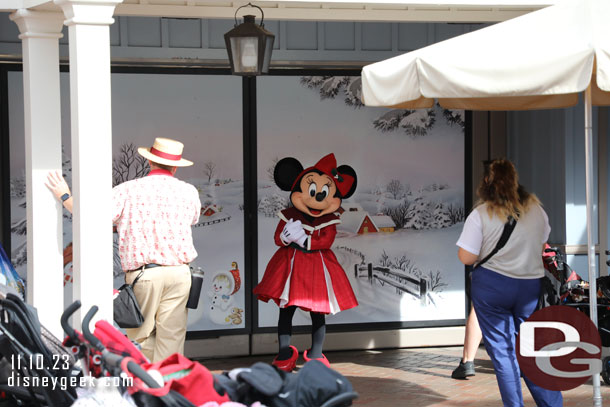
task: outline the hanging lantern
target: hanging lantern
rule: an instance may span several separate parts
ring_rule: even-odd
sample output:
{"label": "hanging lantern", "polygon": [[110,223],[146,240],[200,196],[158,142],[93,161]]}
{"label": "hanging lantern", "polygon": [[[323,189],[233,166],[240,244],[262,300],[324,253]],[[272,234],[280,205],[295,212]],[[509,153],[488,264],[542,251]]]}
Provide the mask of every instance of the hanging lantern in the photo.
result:
{"label": "hanging lantern", "polygon": [[[231,71],[235,75],[250,76],[255,76],[268,73],[271,57],[275,35],[265,29],[263,24],[264,14],[260,7],[248,3],[247,5],[238,8],[235,13],[235,27],[224,35],[227,50],[231,67]],[[251,15],[244,15],[244,23],[237,25],[237,11],[242,8],[248,6],[258,8],[261,12],[262,16],[260,25],[255,24],[255,16]]]}

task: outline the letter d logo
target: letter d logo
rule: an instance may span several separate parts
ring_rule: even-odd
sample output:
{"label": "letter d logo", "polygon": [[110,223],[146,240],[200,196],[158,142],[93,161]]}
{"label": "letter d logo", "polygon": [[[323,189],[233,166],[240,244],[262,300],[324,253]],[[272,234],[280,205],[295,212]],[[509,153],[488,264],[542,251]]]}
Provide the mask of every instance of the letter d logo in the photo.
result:
{"label": "letter d logo", "polygon": [[572,389],[586,382],[591,375],[591,371],[601,368],[601,339],[595,326],[585,314],[567,306],[550,306],[537,311],[520,325],[516,343],[516,353],[520,368],[525,376],[539,386],[549,390],[563,391]]}
{"label": "letter d logo", "polygon": [[570,354],[577,348],[575,347],[562,347],[556,350],[549,351],[541,350],[536,351],[534,348],[535,332],[537,328],[556,329],[564,334],[564,338],[563,342],[580,342],[580,336],[577,330],[572,326],[566,323],[560,322],[538,321],[531,321],[527,321],[522,323],[520,327],[519,337],[520,347],[520,354],[524,357],[558,357]]}

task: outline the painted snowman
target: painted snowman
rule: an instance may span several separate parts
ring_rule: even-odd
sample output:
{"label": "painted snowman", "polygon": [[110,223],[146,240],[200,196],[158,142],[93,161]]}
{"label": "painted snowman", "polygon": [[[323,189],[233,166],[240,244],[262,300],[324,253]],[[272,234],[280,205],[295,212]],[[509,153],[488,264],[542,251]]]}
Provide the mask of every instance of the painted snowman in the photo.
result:
{"label": "painted snowman", "polygon": [[210,300],[209,318],[214,323],[220,325],[228,325],[232,323],[232,318],[230,318],[234,301],[233,295],[239,290],[241,284],[240,282],[239,271],[237,267],[237,263],[233,261],[231,270],[227,272],[223,271],[217,272],[213,278],[211,287],[208,293]]}

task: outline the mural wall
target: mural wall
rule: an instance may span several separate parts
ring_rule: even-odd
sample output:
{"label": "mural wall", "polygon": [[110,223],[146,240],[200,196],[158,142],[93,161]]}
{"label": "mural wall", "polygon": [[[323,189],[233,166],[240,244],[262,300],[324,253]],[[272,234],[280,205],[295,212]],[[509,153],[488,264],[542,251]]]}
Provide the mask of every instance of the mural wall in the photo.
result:
{"label": "mural wall", "polygon": [[[329,323],[406,322],[464,319],[464,271],[456,256],[455,246],[464,218],[464,117],[462,111],[452,112],[438,108],[415,111],[363,107],[359,101],[360,81],[357,77],[327,77],[271,76],[258,78],[258,170],[259,280],[276,248],[272,237],[278,221],[277,212],[289,204],[289,195],[275,186],[272,175],[275,162],[290,155],[308,167],[332,151],[340,164],[351,165],[359,175],[357,192],[343,203],[341,219],[333,249],[349,279],[360,306],[327,318]],[[204,286],[198,309],[189,311],[189,331],[245,328],[244,270],[243,163],[240,77],[210,75],[113,74],[113,184],[146,175],[148,167],[135,151],[138,146],[150,146],[155,137],[164,136],[178,139],[185,143],[185,157],[194,161],[195,166],[179,169],[177,176],[197,186],[203,207],[199,222],[192,231],[199,256],[192,265],[204,269]],[[22,73],[9,72],[12,227],[12,259],[21,276],[26,276],[24,155]],[[64,158],[63,169],[69,183],[71,178],[68,74],[61,74]],[[65,302],[71,301],[71,218],[64,212]],[[258,318],[260,327],[277,326],[277,305],[258,302]],[[123,277],[117,255],[114,269],[115,285],[121,285]],[[309,325],[309,316],[299,311],[294,323]]]}
{"label": "mural wall", "polygon": [[[334,153],[338,164],[352,165],[358,176],[358,186],[354,196],[344,201],[333,250],[347,274],[360,306],[329,317],[327,323],[354,323],[464,319],[464,269],[457,258],[455,245],[462,228],[464,217],[464,115],[462,111],[448,111],[437,106],[433,109],[413,111],[363,107],[360,101],[360,78],[311,76],[307,77],[258,77],[258,113],[259,281],[268,262],[277,248],[272,238],[278,222],[277,212],[289,206],[289,193],[281,191],[273,181],[274,164],[280,159],[289,156],[297,158],[305,167],[311,166],[328,153]],[[259,327],[276,327],[278,312],[275,303],[259,303]],[[310,318],[305,312],[297,311],[295,323],[310,325]]]}
{"label": "mural wall", "polygon": [[[194,166],[179,169],[176,176],[196,186],[199,191],[202,209],[199,221],[193,228],[193,235],[198,257],[191,265],[205,271],[199,306],[196,310],[189,310],[188,330],[212,330],[244,327],[245,297],[243,283],[243,222],[243,181],[241,109],[241,80],[231,76],[208,76],[133,74],[112,74],[113,159],[113,185],[146,175],[149,169],[147,164],[137,152],[138,146],[151,146],[155,137],[168,137],[178,139],[185,144],[184,156],[195,162]],[[21,277],[26,278],[26,228],[22,73],[9,71],[11,171],[12,260]],[[63,147],[64,151],[63,172],[70,185],[71,177],[69,103],[69,76],[61,73]],[[71,302],[72,278],[71,247],[72,234],[70,213],[64,211],[64,251],[65,303]],[[124,283],[118,254],[115,249],[114,270],[107,270],[115,276],[115,287]]]}

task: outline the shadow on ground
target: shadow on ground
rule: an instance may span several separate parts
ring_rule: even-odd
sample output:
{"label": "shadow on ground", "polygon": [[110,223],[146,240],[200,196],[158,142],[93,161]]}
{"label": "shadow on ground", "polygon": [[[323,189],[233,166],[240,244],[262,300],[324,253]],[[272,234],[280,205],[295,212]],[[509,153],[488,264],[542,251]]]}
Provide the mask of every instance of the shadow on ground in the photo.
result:
{"label": "shadow on ground", "polygon": [[[354,361],[354,352],[328,352],[327,355],[332,356],[332,363],[354,363],[378,368],[381,367],[400,370],[406,372],[446,378],[450,378],[453,371],[458,365],[460,358],[446,353],[420,352],[416,350],[392,349],[386,350],[364,351],[359,353],[357,359]],[[475,359],[475,369],[478,374],[494,374],[494,369],[490,360]]]}
{"label": "shadow on ground", "polygon": [[353,406],[393,406],[397,407],[397,401],[399,401],[401,406],[411,406],[424,407],[433,406],[446,400],[446,396],[436,392],[429,388],[424,387],[414,383],[390,378],[369,377],[361,376],[347,376],[355,390],[359,394],[359,398],[354,401]]}

